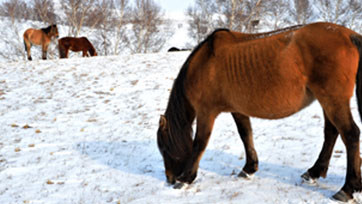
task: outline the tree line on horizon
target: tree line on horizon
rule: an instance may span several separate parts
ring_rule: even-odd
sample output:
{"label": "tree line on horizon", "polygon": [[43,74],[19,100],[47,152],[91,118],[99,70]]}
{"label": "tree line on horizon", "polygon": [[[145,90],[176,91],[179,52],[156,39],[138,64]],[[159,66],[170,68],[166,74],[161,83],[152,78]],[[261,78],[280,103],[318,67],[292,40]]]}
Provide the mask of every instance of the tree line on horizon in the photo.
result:
{"label": "tree line on horizon", "polygon": [[[16,25],[26,21],[37,21],[46,24],[55,24],[67,26],[67,36],[77,37],[83,33],[93,31],[92,35],[96,35],[98,41],[95,45],[100,55],[117,55],[124,52],[133,53],[143,53],[158,52],[164,48],[165,43],[174,33],[171,20],[165,17],[165,13],[161,6],[154,0],[62,0],[56,2],[52,0],[35,0],[31,1],[21,0],[5,0],[0,5],[0,16],[9,18],[14,31],[14,37],[18,38],[21,31],[17,30]],[[362,32],[362,1],[358,0],[225,0],[195,0],[193,5],[189,6],[185,11],[187,21],[189,38],[193,41],[188,44],[186,48],[191,48],[201,41],[211,32],[217,28],[226,28],[237,31],[254,33],[263,30],[273,30],[284,27],[299,24],[305,24],[317,21],[325,21],[343,25],[358,32]],[[14,44],[14,54],[23,50],[22,45],[7,38],[10,44]]]}

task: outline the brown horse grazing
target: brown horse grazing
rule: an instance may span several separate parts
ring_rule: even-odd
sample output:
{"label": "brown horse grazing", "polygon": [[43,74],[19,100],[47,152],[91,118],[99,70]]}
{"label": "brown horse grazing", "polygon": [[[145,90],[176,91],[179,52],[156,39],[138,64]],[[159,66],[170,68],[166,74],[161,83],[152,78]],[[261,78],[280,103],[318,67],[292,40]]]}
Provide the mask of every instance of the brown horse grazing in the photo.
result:
{"label": "brown horse grazing", "polygon": [[65,37],[58,40],[58,45],[60,58],[68,58],[69,49],[75,52],[83,51],[83,57],[89,56],[88,53],[89,51],[90,56],[97,56],[97,53],[95,49],[88,39],[85,37],[75,38],[77,37]]}
{"label": "brown horse grazing", "polygon": [[[341,201],[353,199],[353,193],[361,191],[361,163],[359,145],[359,130],[352,117],[349,103],[352,96],[355,82],[357,87],[356,92],[360,116],[362,112],[362,36],[344,27],[329,23],[315,23],[302,26],[296,26],[285,29],[267,33],[255,34],[247,34],[223,30],[217,30],[195,48],[182,67],[174,82],[165,114],[160,119],[157,135],[158,147],[163,157],[167,181],[173,185],[177,181],[184,183],[192,183],[196,176],[200,160],[208,143],[215,118],[222,112],[231,112],[236,124],[246,152],[246,163],[242,171],[239,175],[243,177],[253,174],[258,170],[258,159],[253,142],[250,117],[256,117],[268,119],[276,119],[286,117],[299,111],[310,104],[316,99],[323,107],[325,122],[325,141],[319,156],[315,163],[302,177],[307,180],[316,179],[320,177],[326,177],[330,159],[337,136],[340,134],[347,150],[347,167],[345,183],[341,190],[332,197]],[[197,122],[197,131],[194,139],[192,139],[192,124],[195,118]]]}
{"label": "brown horse grazing", "polygon": [[49,27],[40,29],[40,30],[30,28],[25,31],[23,35],[24,41],[25,49],[27,53],[28,60],[32,60],[31,54],[30,50],[32,45],[41,45],[42,47],[42,59],[46,60],[47,56],[47,50],[50,43],[53,37],[59,38],[58,37],[59,35],[58,30],[56,25],[50,25]]}

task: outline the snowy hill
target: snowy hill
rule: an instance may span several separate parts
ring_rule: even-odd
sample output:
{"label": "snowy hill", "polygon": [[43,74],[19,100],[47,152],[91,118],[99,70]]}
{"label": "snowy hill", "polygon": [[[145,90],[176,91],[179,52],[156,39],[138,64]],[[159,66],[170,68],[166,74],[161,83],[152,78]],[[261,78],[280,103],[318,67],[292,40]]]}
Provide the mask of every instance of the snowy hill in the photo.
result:
{"label": "snowy hill", "polygon": [[[181,52],[115,57],[75,58],[63,60],[56,60],[8,63],[0,63],[0,121],[1,127],[0,150],[0,203],[47,203],[196,203],[286,203],[290,204],[311,203],[336,203],[329,198],[343,185],[346,168],[346,155],[344,146],[339,138],[336,145],[327,178],[320,180],[315,187],[302,183],[300,177],[316,160],[323,142],[323,118],[321,109],[316,102],[298,114],[283,120],[266,120],[252,119],[254,131],[255,145],[259,155],[260,167],[253,180],[244,180],[236,176],[243,166],[245,159],[243,147],[230,114],[223,114],[218,117],[206,152],[201,162],[198,176],[193,184],[177,190],[166,184],[162,159],[156,144],[156,134],[159,116],[164,112],[172,83],[189,52]],[[354,98],[352,104],[355,120],[360,124]],[[362,194],[356,194],[358,202],[362,202]]]}

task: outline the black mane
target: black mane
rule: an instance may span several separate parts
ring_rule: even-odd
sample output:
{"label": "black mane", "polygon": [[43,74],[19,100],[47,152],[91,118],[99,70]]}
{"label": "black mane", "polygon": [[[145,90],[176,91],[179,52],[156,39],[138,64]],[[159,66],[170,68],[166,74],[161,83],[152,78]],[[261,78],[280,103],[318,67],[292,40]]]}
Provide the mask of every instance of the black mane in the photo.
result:
{"label": "black mane", "polygon": [[170,141],[166,143],[173,146],[171,148],[167,148],[169,152],[167,153],[171,156],[179,155],[175,159],[185,158],[191,152],[192,146],[192,123],[195,117],[195,112],[192,106],[188,100],[186,94],[184,83],[186,79],[188,67],[195,54],[206,44],[208,48],[208,53],[210,56],[213,52],[214,47],[213,44],[215,33],[222,31],[230,31],[226,29],[217,29],[211,34],[203,41],[196,46],[187,59],[183,65],[177,77],[174,82],[167,107],[165,112],[165,116],[169,127],[169,131]]}
{"label": "black mane", "polygon": [[48,34],[51,30],[52,28],[56,28],[56,24],[54,24],[49,26],[45,28],[40,29],[46,34]]}

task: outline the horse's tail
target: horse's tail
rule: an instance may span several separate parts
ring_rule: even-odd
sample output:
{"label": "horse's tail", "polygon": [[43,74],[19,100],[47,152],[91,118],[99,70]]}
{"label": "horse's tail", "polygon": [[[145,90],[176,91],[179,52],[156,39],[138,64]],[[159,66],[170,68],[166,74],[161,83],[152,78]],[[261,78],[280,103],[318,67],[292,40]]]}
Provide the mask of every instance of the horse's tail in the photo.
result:
{"label": "horse's tail", "polygon": [[27,45],[25,39],[23,41],[24,43],[25,51],[27,51]]}
{"label": "horse's tail", "polygon": [[27,44],[27,41],[30,41],[28,39],[29,35],[28,34],[28,30],[26,30],[23,35],[23,41],[25,49],[26,53],[27,51],[27,46],[28,48]]}
{"label": "horse's tail", "polygon": [[168,138],[158,138],[158,142],[168,147],[167,152],[169,156],[176,160],[182,160],[189,156],[192,152],[192,143],[193,145],[192,132],[193,134],[192,124],[195,118],[195,110],[189,100],[185,89],[188,69],[192,60],[193,60],[196,54],[202,52],[202,55],[209,57],[213,55],[214,45],[213,47],[215,34],[219,31],[226,31],[224,30],[217,30],[210,35],[194,49],[185,62],[182,67],[176,79],[175,80],[171,91],[167,108],[166,107],[165,117],[167,121],[169,135],[168,133]]}
{"label": "horse's tail", "polygon": [[359,62],[357,74],[356,79],[356,92],[358,108],[361,120],[362,118],[362,36],[360,35],[353,35],[350,37],[352,42],[357,48],[359,52]]}

